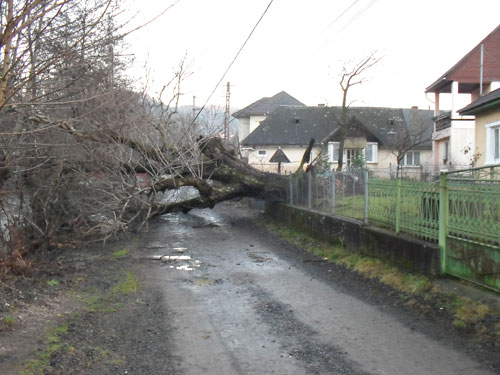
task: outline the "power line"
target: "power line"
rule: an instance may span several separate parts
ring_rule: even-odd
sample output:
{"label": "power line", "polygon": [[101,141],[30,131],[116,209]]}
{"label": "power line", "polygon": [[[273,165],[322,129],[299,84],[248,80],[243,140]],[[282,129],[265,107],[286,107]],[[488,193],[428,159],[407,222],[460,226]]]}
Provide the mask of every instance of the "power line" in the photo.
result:
{"label": "power line", "polygon": [[248,36],[225,71],[220,79],[215,86],[213,90],[205,102],[196,115],[191,124],[193,124],[199,116],[221,83],[232,66],[249,40],[252,36],[257,27],[260,23],[265,15],[272,4],[274,0],[271,0],[260,17]]}
{"label": "power line", "polygon": [[[316,53],[323,48],[328,44],[337,36],[349,26],[354,21],[365,12],[375,4],[378,0],[371,0],[371,2],[363,9],[350,18],[346,25],[345,25],[321,46],[315,53]],[[342,12],[327,28],[328,28],[341,18],[344,14],[354,6],[359,0],[355,0],[351,5]]]}
{"label": "power line", "polygon": [[355,20],[370,8],[378,1],[376,0],[372,0],[364,9],[360,11],[351,18],[348,22],[339,32],[339,33],[343,31],[345,29]]}
{"label": "power line", "polygon": [[338,16],[326,27],[324,31],[325,31],[328,29],[333,25],[346,13],[358,2],[359,2],[359,0],[355,0]]}

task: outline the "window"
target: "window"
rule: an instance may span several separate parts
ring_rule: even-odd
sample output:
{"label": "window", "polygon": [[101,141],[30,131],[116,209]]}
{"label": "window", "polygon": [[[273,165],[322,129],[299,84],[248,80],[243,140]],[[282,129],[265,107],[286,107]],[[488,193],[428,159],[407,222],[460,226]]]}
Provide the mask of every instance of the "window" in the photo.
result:
{"label": "window", "polygon": [[486,125],[486,164],[493,164],[500,163],[500,122],[497,122]]}
{"label": "window", "polygon": [[368,163],[377,163],[378,151],[378,144],[376,143],[372,143],[368,142],[365,148],[365,162]]}
{"label": "window", "polygon": [[443,147],[443,164],[446,164],[448,161],[448,155],[450,147],[450,143],[448,142],[444,142]]}
{"label": "window", "polygon": [[262,158],[267,156],[267,150],[258,150],[257,152],[257,156]]}
{"label": "window", "polygon": [[[377,163],[378,153],[378,144],[375,142],[368,142],[364,150],[363,149],[344,149],[344,160],[348,166],[352,158],[358,158],[358,159],[362,156],[364,156],[364,161],[367,163]],[[330,163],[334,163],[338,161],[339,151],[339,142],[329,142],[328,147],[328,159]]]}
{"label": "window", "polygon": [[329,142],[328,145],[328,158],[330,163],[333,163],[338,161],[339,153],[339,142]]}
{"label": "window", "polygon": [[416,166],[420,165],[420,151],[408,151],[405,155],[404,159],[403,160],[403,165],[410,166]]}
{"label": "window", "polygon": [[345,151],[346,161],[346,165],[351,166],[352,164],[356,165],[357,163],[362,162],[362,157],[363,157],[362,153],[362,149],[346,149]]}

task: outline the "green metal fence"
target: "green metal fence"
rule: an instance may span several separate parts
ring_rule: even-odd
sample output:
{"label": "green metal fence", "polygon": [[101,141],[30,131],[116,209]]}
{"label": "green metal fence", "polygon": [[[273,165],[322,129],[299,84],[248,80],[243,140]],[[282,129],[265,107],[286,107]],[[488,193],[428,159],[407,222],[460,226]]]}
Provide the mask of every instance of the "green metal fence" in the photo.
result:
{"label": "green metal fence", "polygon": [[441,254],[441,265],[442,271],[480,284],[496,290],[500,290],[500,165],[446,173],[441,175],[440,182],[440,203],[440,229],[439,242]]}
{"label": "green metal fence", "polygon": [[347,173],[334,172],[322,175],[304,174],[297,176],[290,176],[289,198],[291,204],[338,215],[356,218],[371,224],[428,241],[439,243],[441,255],[441,272],[457,276],[496,290],[500,290],[500,165],[486,167],[450,172],[441,174],[439,184],[413,181],[367,178],[367,172]]}
{"label": "green metal fence", "polygon": [[373,224],[393,230],[396,230],[397,225],[396,214],[397,191],[398,187],[398,180],[370,179],[368,181],[368,221]]}
{"label": "green metal fence", "polygon": [[437,242],[439,223],[438,219],[439,203],[439,187],[435,184],[412,181],[372,179],[368,181],[368,222],[393,230],[397,233],[405,233],[421,239]]}

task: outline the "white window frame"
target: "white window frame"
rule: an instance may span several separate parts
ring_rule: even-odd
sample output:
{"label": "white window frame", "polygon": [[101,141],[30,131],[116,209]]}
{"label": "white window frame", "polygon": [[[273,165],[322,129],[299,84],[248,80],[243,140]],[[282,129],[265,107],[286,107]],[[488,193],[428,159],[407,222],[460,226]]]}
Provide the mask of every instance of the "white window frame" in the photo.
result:
{"label": "white window frame", "polygon": [[[500,120],[486,125],[486,147],[485,151],[486,155],[486,164],[496,164],[500,163]],[[497,137],[497,142],[495,145],[495,132]],[[495,151],[497,151],[497,155],[495,155]],[[496,146],[497,150],[494,150]]]}
{"label": "white window frame", "polygon": [[[338,152],[340,143],[338,142],[329,142],[328,145],[328,159],[329,163],[337,163],[338,161]],[[334,154],[336,153],[337,155]]]}
{"label": "white window frame", "polygon": [[[338,158],[339,142],[328,142],[328,159],[329,163],[338,163]],[[366,148],[362,149],[363,157],[366,163],[373,164],[378,163],[378,142],[369,142],[366,144],[372,147],[372,155],[373,159],[369,161],[366,158]],[[347,155],[346,153],[347,149],[344,149],[344,161],[347,162]]]}
{"label": "white window frame", "polygon": [[[365,163],[370,164],[374,164],[378,162],[378,143],[376,142],[367,142],[367,145],[364,151],[365,155],[364,154]],[[367,160],[366,157],[366,148],[369,146],[373,147],[372,148],[372,155],[373,159],[371,160]]]}
{"label": "white window frame", "polygon": [[[421,158],[422,156],[421,151],[414,150],[410,150],[405,153],[403,160],[403,166],[408,167],[417,167],[421,165]],[[412,156],[412,164],[408,164],[408,154],[411,154]],[[419,161],[417,165],[414,161],[415,159],[415,154],[417,154],[418,152],[419,158],[418,156]]]}
{"label": "white window frame", "polygon": [[267,157],[267,150],[259,149],[257,150],[256,151],[256,156],[260,158],[264,158]]}

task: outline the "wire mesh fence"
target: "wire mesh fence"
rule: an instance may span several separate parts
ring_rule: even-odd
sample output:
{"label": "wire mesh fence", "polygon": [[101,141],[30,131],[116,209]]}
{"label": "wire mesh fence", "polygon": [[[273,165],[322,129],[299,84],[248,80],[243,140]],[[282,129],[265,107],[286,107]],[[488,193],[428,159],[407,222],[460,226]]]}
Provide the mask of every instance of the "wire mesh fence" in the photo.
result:
{"label": "wire mesh fence", "polygon": [[289,203],[293,205],[300,206],[319,211],[367,221],[367,191],[368,171],[362,170],[363,171],[345,172],[340,172],[332,171],[324,173],[305,173],[294,175],[290,175],[289,190]]}

